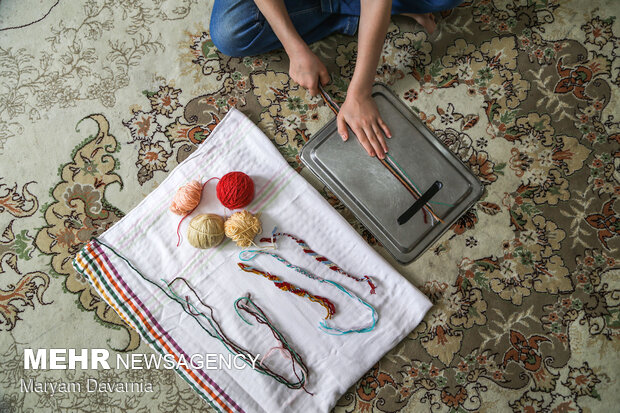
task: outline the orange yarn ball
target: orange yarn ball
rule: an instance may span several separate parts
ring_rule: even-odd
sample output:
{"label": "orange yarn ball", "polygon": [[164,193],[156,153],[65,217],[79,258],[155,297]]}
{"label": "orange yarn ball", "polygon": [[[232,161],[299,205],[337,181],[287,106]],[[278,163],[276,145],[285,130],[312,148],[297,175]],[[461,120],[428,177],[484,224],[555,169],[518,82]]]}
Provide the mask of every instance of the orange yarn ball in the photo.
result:
{"label": "orange yarn ball", "polygon": [[221,178],[218,183],[216,189],[217,197],[226,208],[233,210],[243,208],[249,204],[253,200],[254,194],[254,182],[248,175],[242,172],[235,171],[228,173]]}
{"label": "orange yarn ball", "polygon": [[201,200],[202,186],[200,182],[194,180],[189,183],[179,188],[173,198],[170,209],[173,213],[180,215],[185,215],[197,207]]}

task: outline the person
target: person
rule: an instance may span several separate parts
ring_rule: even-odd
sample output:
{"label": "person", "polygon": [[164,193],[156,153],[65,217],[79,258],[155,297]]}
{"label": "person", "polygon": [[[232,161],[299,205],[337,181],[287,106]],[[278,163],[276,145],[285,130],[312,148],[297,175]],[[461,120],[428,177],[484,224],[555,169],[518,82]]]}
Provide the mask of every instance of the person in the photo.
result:
{"label": "person", "polygon": [[319,86],[328,84],[331,78],[325,66],[307,45],[334,33],[353,35],[358,31],[358,47],[355,69],[344,101],[337,117],[338,132],[345,142],[349,137],[348,125],[368,154],[383,159],[388,150],[385,138],[391,138],[390,129],[383,120],[371,95],[372,86],[391,15],[404,15],[414,18],[431,34],[435,29],[435,22],[431,13],[455,8],[463,0],[230,0],[215,0],[210,23],[210,32],[213,43],[223,54],[235,57],[256,55],[283,47],[289,58],[289,76],[315,97],[319,92]]}

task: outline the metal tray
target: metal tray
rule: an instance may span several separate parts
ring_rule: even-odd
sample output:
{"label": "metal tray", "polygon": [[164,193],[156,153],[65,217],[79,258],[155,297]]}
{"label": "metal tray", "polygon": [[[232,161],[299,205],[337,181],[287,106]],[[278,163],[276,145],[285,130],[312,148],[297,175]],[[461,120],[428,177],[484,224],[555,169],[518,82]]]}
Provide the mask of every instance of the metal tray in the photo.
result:
{"label": "metal tray", "polygon": [[338,134],[335,117],[310,139],[302,149],[301,160],[343,203],[356,217],[399,262],[405,264],[414,260],[429,247],[465,212],[482,196],[484,188],[476,176],[429,131],[416,116],[383,84],[374,84],[373,95],[380,113],[392,132],[392,138],[387,140],[390,155],[414,182],[422,193],[436,181],[442,181],[443,187],[431,200],[432,208],[445,223],[425,223],[422,211],[418,212],[405,224],[399,225],[396,219],[414,203],[415,199],[377,158],[370,158],[354,136],[344,143]]}

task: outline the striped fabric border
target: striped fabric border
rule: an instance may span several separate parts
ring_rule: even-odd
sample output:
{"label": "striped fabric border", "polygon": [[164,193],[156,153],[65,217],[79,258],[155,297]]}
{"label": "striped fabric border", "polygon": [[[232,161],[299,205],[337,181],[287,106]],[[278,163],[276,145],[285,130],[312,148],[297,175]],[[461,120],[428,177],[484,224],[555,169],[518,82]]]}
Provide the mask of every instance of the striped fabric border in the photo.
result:
{"label": "striped fabric border", "polygon": [[[121,318],[137,331],[151,344],[154,349],[163,355],[168,354],[172,355],[177,362],[182,356],[189,361],[189,357],[180,346],[160,324],[131,288],[127,285],[96,240],[91,240],[76,256],[73,265],[76,270],[85,276],[101,295],[104,300],[111,305]],[[202,370],[194,370],[186,366],[182,366],[176,371],[213,407],[222,413],[245,412],[242,408],[228,395]]]}
{"label": "striped fabric border", "polygon": [[[155,350],[163,355],[170,354],[178,361],[182,357],[190,359],[183,349],[159,323],[152,312],[165,305],[173,304],[171,300],[159,289],[141,300],[125,281],[103,249],[102,244],[93,239],[82,248],[73,261],[74,269],[85,276],[101,296],[119,315],[124,321],[141,335]],[[242,408],[227,394],[202,370],[181,366],[177,371],[212,407],[221,412],[243,412]],[[286,164],[270,177],[256,193],[255,200],[246,208],[254,214],[262,212],[272,204],[297,175],[294,169]],[[142,237],[166,215],[167,204],[150,211],[136,221],[133,232],[120,238],[114,246],[118,251],[122,251],[138,238]],[[246,131],[255,125],[247,119],[237,125],[241,132],[235,140],[229,140],[222,146],[218,146],[200,155],[202,161],[185,173],[196,174],[206,165],[212,165],[218,154],[230,151],[238,146],[246,137]],[[188,273],[207,264],[215,256],[221,252],[227,241],[211,251],[197,251],[180,271],[179,275]],[[122,219],[128,219],[130,214]]]}

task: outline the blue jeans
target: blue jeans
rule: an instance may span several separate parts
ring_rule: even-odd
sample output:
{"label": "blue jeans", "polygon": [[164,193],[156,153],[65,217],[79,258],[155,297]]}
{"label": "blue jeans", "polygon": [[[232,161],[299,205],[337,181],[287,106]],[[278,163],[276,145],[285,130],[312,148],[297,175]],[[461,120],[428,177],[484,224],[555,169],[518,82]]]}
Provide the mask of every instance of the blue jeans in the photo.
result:
{"label": "blue jeans", "polygon": [[[255,55],[281,48],[282,45],[253,0],[215,0],[210,23],[210,33],[215,46],[225,55],[237,57]],[[289,16],[300,35],[308,44],[319,40],[333,33],[340,33],[354,36],[359,22],[360,8],[360,0],[284,0]],[[426,13],[447,10],[457,6],[464,0],[392,0],[392,14],[413,13]]]}

